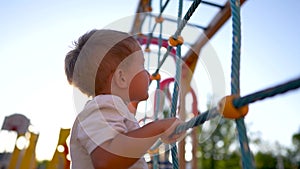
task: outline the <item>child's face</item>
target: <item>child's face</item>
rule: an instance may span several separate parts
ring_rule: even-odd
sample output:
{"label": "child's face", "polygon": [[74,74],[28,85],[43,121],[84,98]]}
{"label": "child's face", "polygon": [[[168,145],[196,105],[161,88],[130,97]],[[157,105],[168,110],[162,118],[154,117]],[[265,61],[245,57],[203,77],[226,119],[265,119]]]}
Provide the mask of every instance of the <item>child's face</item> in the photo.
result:
{"label": "child's face", "polygon": [[130,73],[132,75],[129,87],[129,97],[131,101],[140,101],[148,99],[148,88],[150,79],[149,78],[149,74],[147,70],[145,70],[144,65],[144,57],[141,51],[140,51],[135,55],[133,56],[128,68],[128,73]]}

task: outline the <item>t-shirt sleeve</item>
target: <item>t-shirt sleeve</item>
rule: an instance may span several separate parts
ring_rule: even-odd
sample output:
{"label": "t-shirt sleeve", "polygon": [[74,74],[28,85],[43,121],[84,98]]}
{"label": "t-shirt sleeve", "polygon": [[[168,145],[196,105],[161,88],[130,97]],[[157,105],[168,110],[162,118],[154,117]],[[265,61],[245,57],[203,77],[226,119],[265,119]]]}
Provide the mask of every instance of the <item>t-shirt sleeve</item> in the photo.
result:
{"label": "t-shirt sleeve", "polygon": [[127,129],[124,122],[124,118],[119,112],[112,108],[104,108],[100,109],[94,109],[92,112],[88,113],[89,115],[82,118],[78,118],[78,135],[77,137],[79,141],[85,148],[88,152],[89,153],[91,153],[96,147],[100,145],[106,141],[111,139],[115,137],[117,134],[127,132]]}

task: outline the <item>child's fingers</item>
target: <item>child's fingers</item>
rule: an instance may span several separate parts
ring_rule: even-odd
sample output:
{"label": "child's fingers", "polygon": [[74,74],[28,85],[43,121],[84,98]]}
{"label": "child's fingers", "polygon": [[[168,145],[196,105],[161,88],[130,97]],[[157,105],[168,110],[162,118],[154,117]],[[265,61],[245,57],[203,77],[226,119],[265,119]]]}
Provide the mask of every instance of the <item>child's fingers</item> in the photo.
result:
{"label": "child's fingers", "polygon": [[165,138],[162,138],[162,141],[167,144],[168,144],[172,143],[177,142],[183,139],[185,135],[184,132],[179,134],[174,134],[169,136]]}
{"label": "child's fingers", "polygon": [[175,141],[179,141],[183,139],[185,136],[185,132],[183,132],[176,134],[172,134],[171,137],[172,141],[174,138]]}
{"label": "child's fingers", "polygon": [[185,131],[184,131],[180,133],[174,134],[174,132],[177,126],[183,123],[181,120],[177,119],[176,119],[170,128],[165,132],[161,138],[164,143],[173,143],[178,141],[185,137]]}

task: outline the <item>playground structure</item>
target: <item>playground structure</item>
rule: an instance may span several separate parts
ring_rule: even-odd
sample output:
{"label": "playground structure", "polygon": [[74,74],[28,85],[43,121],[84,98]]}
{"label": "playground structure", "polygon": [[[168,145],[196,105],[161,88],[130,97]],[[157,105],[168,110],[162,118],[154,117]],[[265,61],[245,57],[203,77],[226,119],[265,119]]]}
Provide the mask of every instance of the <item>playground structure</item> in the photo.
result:
{"label": "playground structure", "polygon": [[[36,144],[38,140],[39,135],[40,134],[30,130],[30,120],[22,114],[12,114],[12,115],[5,117],[1,130],[5,130],[9,132],[16,132],[17,134],[16,140],[13,152],[10,154],[6,154],[9,156],[7,161],[1,161],[3,164],[0,163],[0,167],[4,169],[33,169],[39,167],[37,166],[36,153],[35,155]],[[70,169],[70,162],[67,158],[68,152],[68,147],[66,141],[71,129],[61,129],[57,146],[52,159],[47,165],[48,169]]]}
{"label": "playground structure", "polygon": [[[170,80],[174,81],[173,93],[172,98],[168,90],[165,94],[171,102],[170,116],[177,116],[183,120],[186,120],[185,104],[185,97],[187,93],[192,91],[190,84],[193,73],[202,48],[209,40],[229,18],[232,14],[232,31],[233,29],[232,42],[231,91],[231,95],[225,97],[219,102],[220,106],[215,107],[201,114],[193,108],[193,114],[196,116],[175,129],[177,133],[202,124],[206,121],[222,114],[225,118],[229,118],[235,120],[240,144],[242,168],[255,168],[255,163],[249,145],[244,121],[244,117],[248,111],[248,104],[292,90],[300,87],[300,77],[282,84],[266,89],[257,92],[243,97],[240,96],[240,59],[241,37],[240,6],[246,1],[233,0],[227,1],[223,5],[209,1],[196,0],[192,2],[185,15],[182,17],[183,1],[178,0],[178,15],[176,19],[166,17],[162,14],[170,1],[166,0],[164,3],[160,0],[158,14],[152,14],[153,9],[151,0],[141,0],[138,7],[131,33],[137,35],[137,39],[145,46],[145,52],[151,52],[150,44],[158,45],[158,56],[157,69],[152,75],[152,80],[157,81],[157,89],[165,91],[165,87],[170,84],[164,85],[165,81],[160,82],[161,78],[159,72],[167,56],[173,56],[175,61],[176,69],[175,77],[170,79],[166,79],[166,82]],[[218,8],[218,11],[208,25],[200,25],[188,23],[193,14],[201,3],[211,8]],[[184,39],[181,34],[186,24],[204,30],[190,46],[190,48],[183,57],[181,48],[184,43]],[[185,142],[183,140],[178,143],[179,149],[175,143],[171,148],[172,158],[172,168],[186,168],[185,157]],[[167,37],[162,37],[162,33],[166,33],[161,29],[164,21],[169,21],[177,23],[177,29]],[[152,162],[152,168],[159,168],[158,155],[159,155],[158,144],[153,147],[150,152],[153,155]],[[154,106],[154,115],[153,120],[157,119],[157,115],[159,111],[161,97],[158,92],[155,97]],[[145,26],[150,28],[146,31],[143,27],[148,17],[154,19],[154,24]],[[166,48],[166,52],[160,59],[160,52],[161,48]],[[193,159],[191,168],[197,168],[197,161]],[[190,69],[190,73],[187,73],[186,69]],[[144,36],[143,32],[148,32]],[[159,24],[160,28],[156,29]],[[197,136],[192,137],[197,139]]]}
{"label": "playground structure", "polygon": [[[157,15],[150,13],[153,9],[151,0],[141,0],[138,6],[135,19],[131,31],[145,48],[145,52],[151,52],[150,44],[165,48],[167,52],[159,61],[157,69],[152,75],[152,80],[157,82],[157,88],[163,91],[170,89],[170,84],[174,83],[173,97],[170,92],[166,94],[169,100],[172,105],[171,112],[178,112],[178,116],[184,120],[185,116],[184,108],[186,103],[182,101],[177,102],[177,100],[183,100],[190,91],[194,97],[195,104],[197,104],[197,98],[193,94],[193,90],[190,85],[191,80],[202,48],[214,35],[229,18],[232,13],[234,36],[233,34],[232,79],[232,96],[226,97],[227,103],[225,107],[232,106],[230,111],[235,111],[239,108],[245,108],[245,106],[256,101],[295,89],[300,87],[300,78],[242,97],[240,97],[239,90],[239,82],[240,32],[239,14],[240,6],[246,1],[227,1],[222,5],[206,1],[193,1],[189,10],[184,18],[178,15],[178,28],[174,34],[169,39],[157,36],[150,30],[148,34],[144,34],[143,25],[147,19],[155,20],[154,25],[150,26],[154,32],[157,26],[167,21],[177,23],[176,19],[164,17],[163,12],[169,2],[168,0],[161,4],[160,11]],[[29,146],[25,149],[21,150],[16,147],[10,160],[9,168],[34,168],[35,164],[35,156],[34,152],[36,143],[38,139],[38,134],[29,132],[30,136]],[[236,121],[241,148],[241,156],[243,168],[255,168],[255,164],[249,147],[243,117],[238,117],[234,116],[233,119],[237,118]],[[68,153],[66,139],[69,134],[69,129],[62,129],[60,135],[57,147],[52,160],[49,164],[49,168],[68,168],[70,164],[66,157]],[[188,129],[202,124],[206,121],[219,115],[219,110],[217,107],[202,113],[197,110],[197,106],[194,105],[192,113],[196,116],[177,128],[176,132],[184,131]],[[218,11],[208,25],[197,25],[187,23],[200,3],[210,8],[217,8]],[[181,32],[185,25],[189,25],[202,30],[202,34],[197,37],[193,44],[188,44],[190,48],[183,57],[181,55],[180,47],[184,43],[185,37],[181,37]],[[165,59],[170,56],[176,61],[176,74],[174,78],[166,79],[161,79],[159,71]],[[173,145],[172,152],[173,168],[185,168],[184,151],[185,141],[180,141],[177,147]],[[152,164],[152,168],[159,168],[158,163],[158,157],[159,151],[154,147],[150,153],[153,155]],[[159,96],[156,96],[156,101],[154,104],[155,110],[155,114],[159,114]],[[29,123],[29,120],[26,128],[22,132],[18,132],[18,138],[26,134]],[[182,76],[186,69],[181,66],[186,64],[190,73]],[[8,127],[4,125],[3,129],[17,131],[16,127]],[[192,169],[197,167],[196,160],[192,160]],[[170,114],[174,116],[177,114]]]}

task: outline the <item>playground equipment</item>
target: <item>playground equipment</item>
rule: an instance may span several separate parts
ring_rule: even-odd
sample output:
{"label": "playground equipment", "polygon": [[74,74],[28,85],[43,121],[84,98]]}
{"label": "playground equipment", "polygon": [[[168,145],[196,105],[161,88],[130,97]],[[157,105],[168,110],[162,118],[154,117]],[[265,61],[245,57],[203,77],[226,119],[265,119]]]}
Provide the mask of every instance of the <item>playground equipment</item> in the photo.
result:
{"label": "playground equipment", "polygon": [[[17,136],[13,151],[9,159],[8,165],[2,166],[1,167],[9,169],[32,169],[37,168],[37,163],[35,149],[36,151],[36,145],[38,140],[39,134],[29,130],[30,122],[28,118],[21,114],[12,114],[12,115],[5,117],[2,127],[2,130],[6,130],[12,132],[16,132]],[[47,166],[47,168],[52,169],[70,169],[70,162],[67,158],[68,152],[68,147],[66,141],[71,129],[61,129],[57,147],[54,154],[52,159]]]}
{"label": "playground equipment", "polygon": [[49,169],[69,169],[70,167],[70,162],[68,158],[67,157],[69,153],[68,146],[66,140],[70,133],[70,129],[65,129],[61,128],[60,131],[58,143],[52,159],[49,163],[47,167]]}
{"label": "playground equipment", "polygon": [[[35,150],[36,145],[38,138],[39,135],[35,133],[28,131],[28,128],[30,124],[30,120],[28,118],[21,114],[14,114],[9,116],[5,117],[4,124],[3,122],[2,130],[15,131],[17,134],[17,141],[15,145],[13,153],[12,153],[8,167],[8,169],[12,169],[19,168],[21,169],[34,168],[36,167]],[[23,138],[28,139],[29,143],[27,149],[25,145],[18,145],[18,140]]]}
{"label": "playground equipment", "polygon": [[[194,72],[199,55],[202,48],[208,41],[230,17],[232,10],[233,22],[233,28],[234,32],[233,39],[232,80],[232,95],[227,97],[224,109],[231,108],[225,111],[225,117],[236,118],[237,127],[241,146],[242,156],[243,168],[255,168],[254,163],[248,143],[245,126],[244,127],[243,116],[248,112],[237,108],[246,109],[248,104],[282,93],[298,88],[300,85],[300,79],[298,78],[274,87],[262,90],[258,92],[242,97],[239,96],[239,59],[240,37],[239,8],[246,0],[227,2],[221,5],[205,1],[195,0],[192,4],[190,9],[182,20],[181,14],[177,15],[180,19],[178,23],[178,28],[174,34],[168,39],[164,39],[151,33],[144,35],[141,30],[146,18],[149,17],[156,20],[155,25],[159,25],[164,23],[164,21],[177,22],[177,20],[163,16],[163,12],[170,1],[166,0],[161,6],[159,15],[151,14],[151,0],[141,0],[139,4],[136,16],[131,33],[137,35],[137,39],[145,46],[145,52],[151,52],[149,45],[152,44],[165,47],[168,53],[164,57],[160,59],[157,69],[152,76],[152,80],[158,82],[157,89],[163,90],[168,89],[171,82],[175,84],[173,93],[168,93],[169,100],[172,105],[172,112],[179,112],[180,118],[185,119],[183,111],[186,103],[181,101],[177,102],[177,100],[182,100],[189,92],[193,93],[190,83],[192,75]],[[10,163],[10,168],[16,168],[18,166],[28,166],[24,168],[30,168],[35,165],[33,161],[35,154],[29,152],[34,152],[35,145],[38,139],[38,134],[30,133],[30,143],[27,149],[21,150],[15,147]],[[195,25],[187,22],[200,3],[212,8],[217,8],[219,10],[208,25]],[[193,113],[195,117],[178,127],[175,132],[184,131],[188,129],[202,124],[206,121],[219,115],[220,108],[216,107],[208,111],[201,113],[194,108],[198,106],[193,105]],[[50,165],[59,168],[57,163],[62,162],[62,166],[69,167],[69,162],[66,157],[67,151],[65,139],[69,133],[68,129],[61,131],[57,147]],[[203,30],[203,35],[198,36],[194,44],[188,44],[192,48],[182,57],[180,46],[186,44],[185,37],[181,35],[181,31],[186,25],[193,26]],[[176,77],[165,81],[159,77],[160,73],[160,68],[169,54],[173,57],[176,62]],[[172,150],[173,168],[184,168],[184,142],[179,142],[178,153],[175,145]],[[4,125],[3,129],[8,130],[17,130],[22,129],[11,124],[17,120],[15,120],[9,125]],[[156,96],[155,111],[157,115],[159,112],[159,96],[158,92]],[[18,137],[25,136],[28,126],[18,133]],[[185,67],[182,67],[183,63],[192,72],[184,75]],[[157,168],[158,159],[153,157],[153,168]],[[197,104],[197,99],[194,99],[194,104]],[[152,26],[153,30],[157,26]],[[181,59],[184,63],[179,62]],[[26,154],[21,157],[22,153]],[[157,154],[157,151],[152,152]],[[192,165],[197,167],[197,164]]]}
{"label": "playground equipment", "polygon": [[[197,62],[201,49],[226,21],[232,15],[233,40],[232,51],[231,84],[231,95],[223,98],[220,102],[220,106],[214,108],[206,112],[200,114],[178,127],[175,133],[181,132],[204,123],[205,121],[220,115],[220,113],[226,118],[234,119],[236,123],[240,145],[242,164],[243,168],[255,168],[255,163],[248,144],[245,125],[243,117],[247,114],[248,110],[247,105],[256,101],[260,100],[295,89],[300,88],[300,77],[285,83],[253,93],[243,97],[240,96],[240,79],[239,75],[240,65],[240,44],[241,40],[240,7],[245,1],[243,0],[231,0],[222,5],[206,1],[194,0],[184,17],[182,17],[182,9],[183,1],[179,0],[179,7],[177,19],[168,18],[163,16],[163,13],[170,1],[168,0],[163,3],[160,0],[159,14],[151,14],[152,10],[152,0],[141,0],[139,4],[131,32],[132,34],[137,35],[137,39],[145,46],[145,52],[151,52],[150,44],[158,45],[159,50],[158,55],[160,55],[160,48],[165,47],[167,51],[162,58],[158,57],[158,65],[156,70],[152,75],[152,79],[158,81],[156,89],[160,89],[160,76],[159,71],[169,54],[175,58],[176,69],[173,95],[171,98],[171,116],[175,116],[178,111],[178,116],[185,121],[184,112],[185,101],[183,101],[190,88],[189,84]],[[219,11],[207,26],[197,25],[192,25],[203,30],[203,34],[198,37],[194,44],[191,44],[191,49],[187,52],[185,56],[181,57],[181,47],[184,42],[184,37],[180,36],[182,31],[186,25],[200,3],[215,8],[219,8]],[[173,168],[185,168],[184,154],[184,142],[178,144],[179,150],[174,143],[171,150],[172,154]],[[177,22],[177,28],[169,39],[162,39],[162,24],[165,20]],[[147,25],[151,29],[144,35],[143,25],[145,24],[145,20],[150,17],[155,19],[155,23],[151,26]],[[184,64],[191,70],[191,74],[183,76],[182,73],[185,69]],[[152,158],[153,168],[158,168],[158,158]],[[155,120],[157,116],[157,107],[161,105],[154,105],[155,113]],[[158,104],[160,98],[158,95],[154,104]],[[158,151],[150,151],[154,155],[158,155]],[[154,36],[155,31],[159,32],[157,37]],[[159,31],[156,30],[157,25],[160,25]],[[176,106],[178,102],[180,105]]]}

